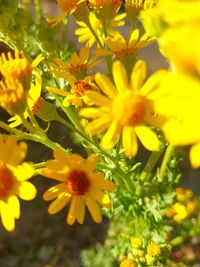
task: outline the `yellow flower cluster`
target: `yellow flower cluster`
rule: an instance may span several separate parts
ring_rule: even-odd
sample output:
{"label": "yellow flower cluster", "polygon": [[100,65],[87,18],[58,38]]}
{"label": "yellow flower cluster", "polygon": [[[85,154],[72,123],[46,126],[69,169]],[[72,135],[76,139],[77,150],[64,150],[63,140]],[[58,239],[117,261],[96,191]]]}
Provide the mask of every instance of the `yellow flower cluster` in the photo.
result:
{"label": "yellow flower cluster", "polygon": [[193,194],[191,190],[182,188],[176,188],[176,202],[171,207],[167,209],[166,214],[168,217],[173,218],[174,221],[178,223],[182,223],[184,220],[197,211],[197,203],[195,199],[193,199]]}

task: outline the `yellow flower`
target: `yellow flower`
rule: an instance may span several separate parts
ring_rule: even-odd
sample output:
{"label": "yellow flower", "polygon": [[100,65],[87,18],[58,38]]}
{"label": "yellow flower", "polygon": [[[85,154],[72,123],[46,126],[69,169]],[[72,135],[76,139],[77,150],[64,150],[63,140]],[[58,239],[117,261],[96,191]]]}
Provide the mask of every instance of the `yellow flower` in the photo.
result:
{"label": "yellow flower", "polygon": [[41,172],[41,174],[49,178],[59,181],[59,184],[52,187],[42,195],[46,201],[53,200],[48,209],[49,214],[55,214],[65,207],[70,201],[70,206],[67,218],[67,223],[71,225],[77,220],[81,224],[83,223],[85,216],[85,206],[87,206],[92,217],[95,222],[99,223],[103,220],[98,206],[96,202],[99,202],[104,208],[111,208],[111,201],[108,195],[103,192],[103,190],[113,191],[117,188],[113,182],[105,180],[103,174],[94,172],[94,168],[96,167],[96,157],[93,155],[89,156],[87,160],[83,159],[80,155],[75,154],[68,156],[62,152],[58,151],[54,151],[54,160],[47,161],[46,166]]}
{"label": "yellow flower", "polygon": [[[40,75],[37,71],[35,74],[35,84],[33,83],[31,83],[31,87],[28,93],[27,100],[27,105],[29,109],[34,113],[32,114],[36,114],[36,112],[34,112],[36,109],[36,105],[38,108],[41,91],[41,88],[42,80]],[[7,121],[11,124],[8,125],[13,128],[18,126],[22,123],[21,119],[19,115],[16,115],[12,117]],[[26,118],[30,117],[29,116],[27,109],[25,109],[25,110],[23,113],[24,117]]]}
{"label": "yellow flower", "polygon": [[117,32],[112,36],[107,37],[106,42],[107,46],[110,50],[111,51],[106,51],[102,49],[98,49],[96,50],[96,54],[100,56],[104,56],[108,55],[113,54],[120,60],[122,60],[126,55],[128,59],[131,56],[135,57],[140,49],[149,45],[156,40],[153,38],[149,38],[147,34],[145,34],[140,37],[140,33],[138,29],[134,29],[136,30],[133,30],[130,36],[129,40],[127,40],[118,32]]}
{"label": "yellow flower", "polygon": [[[58,5],[61,9],[63,12],[58,16],[54,18],[47,18],[47,21],[52,25],[50,26],[54,27],[61,22],[64,18],[65,17],[70,14],[78,13],[78,16],[79,14],[81,18],[79,19],[85,19],[82,17],[81,10],[84,14],[85,11],[87,12],[85,8],[86,8],[86,0],[57,0]],[[86,16],[87,14],[87,13],[85,14]]]}
{"label": "yellow flower", "polygon": [[135,23],[137,19],[137,17],[141,10],[144,10],[149,9],[155,7],[158,1],[159,0],[125,0],[125,9],[127,16],[129,19],[131,21]]}
{"label": "yellow flower", "polygon": [[119,9],[122,4],[122,0],[88,0],[88,3],[91,8],[92,8],[96,15],[102,22],[106,28],[108,27],[109,23],[117,13]]}
{"label": "yellow flower", "polygon": [[154,115],[153,106],[154,99],[153,95],[162,72],[158,72],[149,78],[147,82],[143,84],[146,73],[146,66],[144,61],[138,61],[132,71],[130,85],[129,83],[125,69],[121,62],[117,61],[113,63],[113,77],[115,82],[115,86],[108,77],[100,73],[96,74],[95,79],[97,84],[104,94],[97,92],[88,91],[86,94],[97,107],[93,107],[83,108],[79,113],[84,117],[92,119],[94,120],[87,125],[86,130],[89,134],[95,134],[107,131],[102,137],[101,144],[102,149],[111,149],[117,142],[122,133],[122,142],[126,155],[129,157],[135,156],[137,152],[138,148],[137,136],[147,150],[153,151],[159,149],[159,141],[156,135],[149,126],[152,119],[155,119]]}
{"label": "yellow flower", "polygon": [[67,75],[66,76],[68,82],[71,87],[71,88],[70,92],[59,89],[58,89],[51,87],[47,87],[47,91],[48,89],[49,91],[59,95],[65,96],[64,100],[63,101],[63,106],[67,106],[74,105],[77,107],[79,107],[83,106],[84,103],[87,103],[88,99],[86,94],[85,93],[89,90],[94,90],[98,89],[94,83],[94,79],[92,76],[88,76],[83,80],[77,80],[76,77],[70,74],[69,74]]}
{"label": "yellow flower", "polygon": [[30,182],[26,181],[34,175],[34,169],[30,163],[22,162],[26,155],[27,147],[24,142],[17,143],[15,137],[11,136],[4,138],[0,136],[0,199],[0,215],[2,223],[6,230],[13,231],[15,227],[15,219],[18,219],[20,216],[20,205],[18,197],[24,200],[30,200],[34,198],[36,194],[36,190],[34,186]]}
{"label": "yellow flower", "polygon": [[192,191],[191,190],[179,187],[177,188],[176,189],[176,199],[180,202],[187,202],[193,195]]}
{"label": "yellow flower", "polygon": [[75,52],[72,53],[69,63],[66,63],[61,60],[62,59],[56,58],[54,60],[56,64],[50,63],[49,64],[53,69],[49,70],[53,73],[58,77],[63,78],[67,78],[69,73],[70,74],[75,75],[77,79],[81,79],[85,77],[86,73],[87,70],[94,67],[98,62],[95,57],[93,57],[89,58],[89,53],[90,51],[88,46],[84,46],[86,47],[81,48],[79,55]]}
{"label": "yellow flower", "polygon": [[15,51],[15,53],[13,56],[10,51],[9,53],[8,51],[7,55],[4,53],[1,54],[0,59],[0,71],[4,78],[9,80],[11,79],[15,80],[19,80],[22,83],[25,90],[29,90],[30,88],[31,74],[35,67],[43,60],[43,56],[41,55],[37,56],[34,61],[30,63],[23,52]]}
{"label": "yellow flower", "polygon": [[133,237],[131,240],[131,244],[134,249],[138,249],[142,247],[143,243],[142,239],[139,237]]}
{"label": "yellow flower", "polygon": [[0,82],[0,107],[4,108],[9,113],[12,115],[19,114],[23,112],[25,110],[26,106],[26,101],[27,95],[22,84],[22,83],[17,80],[9,79],[11,80],[1,81]]}
{"label": "yellow flower", "polygon": [[133,260],[131,259],[125,259],[120,263],[120,267],[136,267],[136,265],[135,265]]}
{"label": "yellow flower", "polygon": [[161,251],[160,245],[156,243],[152,242],[148,244],[147,249],[148,255],[149,255],[154,258],[154,257],[158,257],[160,255]]}
{"label": "yellow flower", "polygon": [[[186,72],[196,77],[200,78],[200,55],[199,51],[200,43],[200,36],[195,34],[199,31],[200,20],[199,18],[199,22],[189,23],[166,30],[162,36],[159,40],[159,44],[162,52],[164,55],[178,71]],[[181,45],[181,50],[180,48]]]}
{"label": "yellow flower", "polygon": [[[78,41],[82,43],[86,42],[86,46],[87,44],[89,47],[93,46],[96,41],[95,37],[94,36],[90,31],[85,23],[77,21],[77,24],[81,27],[75,30],[75,34],[78,35]],[[102,26],[101,21],[93,14],[95,13],[90,12],[90,18],[89,16],[90,23],[97,34],[99,38],[101,43],[105,42],[104,41],[104,35]],[[115,16],[110,22],[108,30],[108,34],[111,34],[113,35],[117,32],[114,30],[114,26],[115,27],[123,26],[125,22],[123,20],[125,16],[125,13],[122,13],[122,14]]]}

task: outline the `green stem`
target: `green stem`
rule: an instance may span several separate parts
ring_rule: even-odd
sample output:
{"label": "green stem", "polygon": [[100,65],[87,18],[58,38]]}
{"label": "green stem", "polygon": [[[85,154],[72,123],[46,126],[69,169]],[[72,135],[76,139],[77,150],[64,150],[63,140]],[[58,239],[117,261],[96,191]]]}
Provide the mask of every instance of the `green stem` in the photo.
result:
{"label": "green stem", "polygon": [[90,22],[88,20],[87,26],[90,31],[93,35],[96,40],[96,41],[100,48],[103,48],[103,46],[98,36],[92,26]]}
{"label": "green stem", "polygon": [[42,23],[41,22],[42,16],[41,4],[40,0],[34,0],[36,13],[36,19],[38,24]]}
{"label": "green stem", "polygon": [[160,177],[161,179],[164,178],[167,168],[167,165],[171,158],[174,151],[175,147],[173,144],[169,144],[166,150],[162,163],[160,169]]}
{"label": "green stem", "polygon": [[34,164],[35,169],[39,169],[45,167],[46,163],[47,162],[42,162]]}
{"label": "green stem", "polygon": [[35,133],[35,129],[27,120],[24,116],[23,112],[22,114],[19,115],[22,122],[26,129],[32,133]]}
{"label": "green stem", "polygon": [[161,155],[163,151],[164,147],[163,145],[159,151],[156,151],[152,152],[142,172],[140,178],[141,181],[144,181],[149,175],[157,162]]}

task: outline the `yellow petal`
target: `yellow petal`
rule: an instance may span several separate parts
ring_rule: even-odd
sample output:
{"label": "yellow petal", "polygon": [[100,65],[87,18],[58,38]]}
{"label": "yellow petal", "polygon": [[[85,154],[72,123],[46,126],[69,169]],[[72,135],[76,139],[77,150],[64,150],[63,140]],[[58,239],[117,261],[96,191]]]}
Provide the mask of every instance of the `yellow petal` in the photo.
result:
{"label": "yellow petal", "polygon": [[131,86],[132,90],[139,90],[141,87],[143,83],[146,76],[146,64],[143,60],[139,60],[135,65],[131,74]]}
{"label": "yellow petal", "polygon": [[87,206],[90,213],[93,219],[96,223],[100,223],[102,222],[102,218],[98,205],[97,205],[95,200],[88,195],[86,195],[86,199],[85,200],[86,206]]}
{"label": "yellow petal", "polygon": [[55,200],[49,205],[48,210],[49,214],[55,214],[57,213],[67,205],[71,198],[71,195],[69,194],[64,194],[66,193],[59,195],[57,199]]}
{"label": "yellow petal", "polygon": [[134,129],[139,139],[145,148],[151,151],[157,151],[159,148],[160,144],[157,136],[149,127],[145,126],[136,126]]}
{"label": "yellow petal", "polygon": [[133,31],[132,32],[130,36],[129,44],[129,48],[134,47],[138,40],[139,36],[139,30],[137,29]]}
{"label": "yellow petal", "polygon": [[88,194],[94,199],[98,201],[103,207],[107,208],[111,208],[111,200],[108,195],[103,192],[99,190],[97,190],[93,188],[94,189],[90,190]]}
{"label": "yellow petal", "polygon": [[33,200],[31,199],[35,198],[37,192],[35,187],[32,183],[28,182],[24,181],[26,182],[23,182],[19,185],[17,194],[21,199],[26,200]]}
{"label": "yellow petal", "polygon": [[92,102],[96,105],[99,106],[110,106],[112,102],[108,97],[104,96],[101,94],[97,92],[90,90],[88,90],[85,94],[89,99]]}
{"label": "yellow petal", "polygon": [[106,149],[105,150],[113,148],[117,142],[118,139],[120,134],[120,125],[119,127],[118,122],[114,121],[110,126],[106,133],[104,135],[101,141],[101,142],[100,146],[101,144],[102,149]]}
{"label": "yellow petal", "polygon": [[77,207],[78,209],[77,204],[77,200],[75,196],[73,196],[71,201],[69,211],[67,217],[67,223],[71,225],[74,224],[75,221],[77,217]]}
{"label": "yellow petal", "polygon": [[105,175],[101,173],[92,173],[91,177],[92,179],[92,185],[93,187],[98,189],[100,190],[113,191],[117,189],[117,188],[116,184],[111,181],[107,180],[105,180]]}
{"label": "yellow petal", "polygon": [[18,200],[17,196],[13,195],[11,196],[9,196],[8,201],[8,203],[7,201],[9,207],[13,214],[14,218],[18,219],[20,216],[20,207],[19,198]]}
{"label": "yellow petal", "polygon": [[61,192],[66,191],[67,191],[67,184],[65,183],[61,183],[48,189],[43,195],[43,199],[47,201],[49,201],[57,197]]}
{"label": "yellow petal", "polygon": [[193,145],[190,150],[190,161],[193,168],[197,168],[200,167],[200,142],[198,143]]}
{"label": "yellow petal", "polygon": [[83,223],[85,216],[85,205],[84,200],[82,196],[78,196],[76,197],[77,199],[77,220],[80,224],[84,224]]}
{"label": "yellow petal", "polygon": [[95,75],[95,80],[97,84],[101,89],[104,93],[105,94],[111,99],[112,99],[116,96],[117,92],[117,91],[115,87],[111,81],[108,77],[102,74],[99,73]]}
{"label": "yellow petal", "polygon": [[0,201],[0,210],[1,220],[3,225],[7,231],[13,231],[15,227],[15,219],[13,214],[9,207],[10,206],[2,201]]}
{"label": "yellow petal", "polygon": [[25,162],[24,163],[15,167],[10,167],[16,177],[18,181],[23,181],[27,180],[32,177],[35,171],[33,165]]}
{"label": "yellow petal", "polygon": [[104,131],[109,128],[109,127],[111,123],[111,117],[109,116],[103,116],[93,121],[86,126],[86,129],[87,133],[94,135],[95,134],[100,133]]}
{"label": "yellow petal", "polygon": [[125,68],[120,61],[115,61],[113,65],[113,76],[115,83],[116,86],[119,92],[122,91],[127,90],[128,88],[128,79],[127,74]]}
{"label": "yellow petal", "polygon": [[122,136],[122,140],[123,146],[125,153],[126,156],[130,157],[134,157],[137,153],[138,149],[138,145],[137,138],[134,131],[133,127],[131,127],[125,126],[123,129]]}

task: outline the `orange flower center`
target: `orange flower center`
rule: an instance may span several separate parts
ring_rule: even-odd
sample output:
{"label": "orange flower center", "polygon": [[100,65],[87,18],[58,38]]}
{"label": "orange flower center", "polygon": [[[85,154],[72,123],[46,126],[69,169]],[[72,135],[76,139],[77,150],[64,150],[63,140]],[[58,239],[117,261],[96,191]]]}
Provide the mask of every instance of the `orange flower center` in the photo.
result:
{"label": "orange flower center", "polygon": [[143,120],[145,116],[145,100],[143,96],[139,94],[134,93],[129,90],[125,90],[125,91],[119,94],[115,99],[113,103],[113,113],[115,117],[119,120],[122,126],[130,126],[135,125],[143,121]]}
{"label": "orange flower center", "polygon": [[81,97],[85,94],[85,91],[89,90],[93,89],[92,88],[89,84],[84,81],[77,81],[74,83],[74,87],[72,91],[72,92],[76,94],[76,96]]}
{"label": "orange flower center", "polygon": [[77,195],[83,195],[89,191],[90,183],[90,182],[86,173],[82,171],[74,170],[72,171],[71,171],[67,179],[67,184],[69,189],[72,194]]}
{"label": "orange flower center", "polygon": [[138,51],[138,48],[134,47],[130,48],[128,48],[118,51],[116,51],[114,52],[116,57],[120,60],[122,60],[124,56],[136,55]]}
{"label": "orange flower center", "polygon": [[6,166],[6,165],[1,162],[0,163],[0,199],[1,199],[5,197],[6,197],[10,190],[12,186],[12,173]]}

